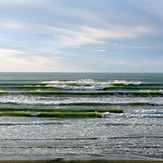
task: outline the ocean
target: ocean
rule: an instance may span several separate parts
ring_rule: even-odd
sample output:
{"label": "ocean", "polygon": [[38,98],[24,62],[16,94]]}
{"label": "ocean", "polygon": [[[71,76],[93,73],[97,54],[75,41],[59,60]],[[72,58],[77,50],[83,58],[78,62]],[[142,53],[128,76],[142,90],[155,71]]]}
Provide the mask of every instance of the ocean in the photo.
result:
{"label": "ocean", "polygon": [[163,160],[163,74],[159,73],[1,73],[0,74],[0,160],[52,160],[56,159],[71,160],[115,160],[119,159],[124,160]]}

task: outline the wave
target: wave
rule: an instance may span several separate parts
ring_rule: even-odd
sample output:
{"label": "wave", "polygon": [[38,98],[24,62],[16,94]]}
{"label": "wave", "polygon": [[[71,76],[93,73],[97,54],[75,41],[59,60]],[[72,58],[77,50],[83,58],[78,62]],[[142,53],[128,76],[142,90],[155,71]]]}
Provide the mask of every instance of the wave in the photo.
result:
{"label": "wave", "polygon": [[119,101],[115,102],[114,101],[112,102],[72,102],[65,104],[67,103],[63,104],[59,104],[61,105],[74,106],[105,106],[112,105],[113,107],[113,105],[117,106],[115,105],[126,106],[163,106],[163,103],[155,101],[156,102],[145,102],[145,101],[143,102],[139,101],[141,102],[136,102],[132,101],[134,102],[127,101],[121,102],[122,101],[117,102]]}
{"label": "wave", "polygon": [[151,96],[145,97],[138,97],[128,96],[130,97],[122,96],[69,96],[71,95],[65,96],[37,96],[21,94],[8,94],[10,95],[6,95],[0,96],[0,104],[13,105],[25,105],[44,106],[61,106],[59,105],[66,106],[85,106],[87,107],[92,106],[92,107],[99,106],[107,106],[111,105],[128,106],[147,106],[145,105],[154,106],[162,106],[163,104],[163,97],[157,97],[159,96],[153,97],[149,97]]}
{"label": "wave", "polygon": [[52,87],[53,87],[57,89],[70,90],[98,90],[115,89],[124,86],[136,86],[140,84],[142,82],[130,81],[121,80],[99,81],[95,81],[91,79],[80,79],[82,80],[72,81],[55,81],[41,82],[44,84],[48,84],[45,86]]}
{"label": "wave", "polygon": [[52,86],[61,85],[78,86],[90,86],[95,85],[99,86],[97,85],[104,86],[142,86],[140,85],[145,86],[154,86],[163,85],[163,83],[155,82],[157,83],[152,82],[148,82],[136,81],[120,80],[116,80],[102,81],[97,81],[90,79],[80,79],[82,80],[66,81],[58,81],[60,80],[52,81],[45,81],[40,83],[45,85]]}
{"label": "wave", "polygon": [[72,81],[53,81],[43,82],[41,83],[46,84],[47,87],[52,87],[56,89],[67,90],[102,90],[106,87],[110,85],[108,82],[101,82],[95,81],[91,79],[80,79],[82,80]]}
{"label": "wave", "polygon": [[102,113],[97,113],[97,117],[104,118],[163,118],[163,111],[155,110],[151,110],[153,109],[149,110],[140,109],[135,111],[130,112],[117,114],[108,112]]}
{"label": "wave", "polygon": [[2,91],[0,89],[0,95],[3,95],[7,93],[8,92]]}
{"label": "wave", "polygon": [[100,108],[102,109],[94,108],[95,109],[91,108],[83,108],[85,109],[81,108],[80,109],[78,108],[15,108],[3,107],[5,108],[0,108],[1,113],[2,112],[6,111],[4,112],[13,112],[17,111],[30,112],[65,112],[63,113],[70,112],[94,112],[98,111],[99,112],[108,112],[106,111],[113,113],[123,113],[123,109],[121,108],[112,108],[108,109],[110,108],[105,109],[103,108],[104,109]]}
{"label": "wave", "polygon": [[44,96],[51,95],[80,95],[78,96],[84,95],[95,96],[102,95],[119,96],[125,96],[123,97],[130,96],[138,96],[142,97],[153,96],[163,96],[163,90],[147,90],[131,91],[47,91],[37,90],[35,91],[12,91],[0,92],[0,95],[8,94],[17,95],[19,94],[30,95]]}
{"label": "wave", "polygon": [[82,80],[66,81],[62,81],[58,80],[54,81],[48,81],[33,83],[20,83],[22,82],[14,83],[0,83],[0,88],[3,89],[34,89],[42,89],[61,90],[65,90],[84,91],[103,91],[119,89],[134,89],[159,89],[163,88],[163,83],[156,83],[146,82],[136,81],[118,80],[101,81],[97,81],[90,79],[80,79]]}
{"label": "wave", "polygon": [[53,81],[45,81],[41,83],[46,84],[50,84],[54,85],[52,84],[59,85],[83,85],[90,86],[88,85],[98,84],[102,85],[103,84],[108,84],[106,85],[111,84],[116,84],[131,85],[138,85],[142,83],[141,81],[134,81],[118,80],[117,80],[101,81],[103,82],[99,81],[97,81],[90,79],[80,79],[82,80],[67,81],[57,81],[59,80]]}
{"label": "wave", "polygon": [[53,109],[44,109],[26,108],[20,108],[22,109],[14,108],[1,108],[0,115],[1,116],[10,116],[15,117],[13,116],[24,117],[39,117],[59,118],[98,118],[96,117],[103,118],[145,118],[163,118],[163,111],[159,110],[142,110],[130,112],[124,112],[123,109],[84,109],[80,110],[76,109],[68,109],[63,108]]}
{"label": "wave", "polygon": [[97,116],[96,112],[103,112],[110,111],[108,112],[119,114],[117,113],[121,113],[124,111],[121,109],[95,109],[97,110],[89,109],[70,109],[63,108],[51,109],[45,109],[27,108],[20,108],[22,109],[14,108],[1,108],[0,111],[0,116],[10,116],[27,117],[46,117],[63,118],[95,118]]}

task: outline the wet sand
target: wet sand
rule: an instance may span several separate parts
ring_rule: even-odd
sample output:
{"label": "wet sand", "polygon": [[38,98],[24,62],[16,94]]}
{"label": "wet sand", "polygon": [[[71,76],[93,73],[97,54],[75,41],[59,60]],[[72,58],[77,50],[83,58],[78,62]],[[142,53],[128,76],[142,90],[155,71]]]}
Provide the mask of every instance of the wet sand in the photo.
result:
{"label": "wet sand", "polygon": [[14,160],[10,160],[0,161],[0,163],[163,163],[163,160],[73,160],[67,161],[59,160],[55,159],[57,160],[39,160],[35,161],[31,160],[19,161],[15,160],[14,162]]}

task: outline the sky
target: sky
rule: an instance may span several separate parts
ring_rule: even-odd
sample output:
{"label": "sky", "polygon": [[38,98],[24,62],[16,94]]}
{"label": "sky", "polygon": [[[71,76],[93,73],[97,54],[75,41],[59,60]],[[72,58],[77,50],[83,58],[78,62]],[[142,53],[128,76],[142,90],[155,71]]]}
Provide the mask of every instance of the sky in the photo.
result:
{"label": "sky", "polygon": [[163,0],[0,0],[0,72],[153,72],[163,73]]}

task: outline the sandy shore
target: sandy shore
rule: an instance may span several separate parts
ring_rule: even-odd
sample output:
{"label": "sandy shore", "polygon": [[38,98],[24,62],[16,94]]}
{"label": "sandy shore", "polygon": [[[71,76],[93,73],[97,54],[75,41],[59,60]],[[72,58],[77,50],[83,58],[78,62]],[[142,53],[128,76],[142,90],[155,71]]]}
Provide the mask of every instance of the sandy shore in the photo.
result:
{"label": "sandy shore", "polygon": [[163,159],[162,161],[148,160],[73,160],[69,161],[53,160],[40,160],[34,161],[30,160],[32,161],[28,160],[22,161],[11,160],[7,161],[6,160],[4,161],[0,161],[0,163],[31,163],[29,162],[34,163],[163,163]]}

